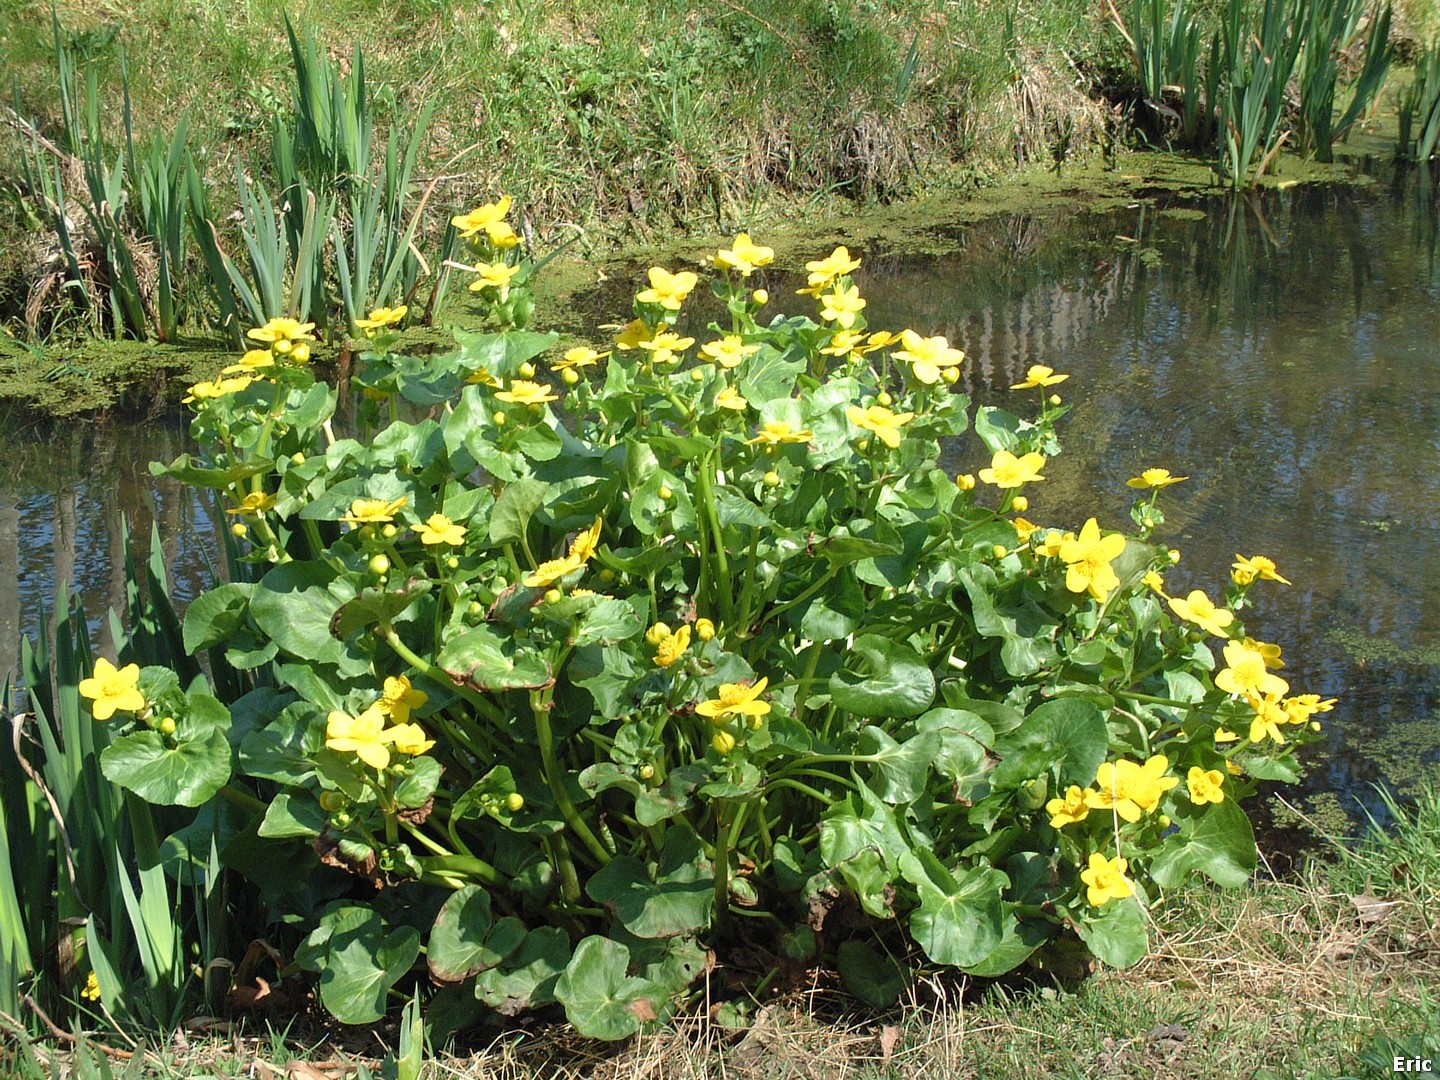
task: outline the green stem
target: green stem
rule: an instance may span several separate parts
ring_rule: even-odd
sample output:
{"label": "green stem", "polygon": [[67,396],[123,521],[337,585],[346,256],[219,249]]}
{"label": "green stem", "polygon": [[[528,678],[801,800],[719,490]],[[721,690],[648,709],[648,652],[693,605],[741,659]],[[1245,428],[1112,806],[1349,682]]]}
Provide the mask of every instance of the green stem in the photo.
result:
{"label": "green stem", "polygon": [[821,802],[827,807],[833,805],[834,799],[799,781],[789,778],[777,778],[767,783],[767,791],[782,787],[789,787],[801,792]]}
{"label": "green stem", "polygon": [[795,720],[799,722],[803,721],[807,712],[808,688],[814,680],[822,650],[822,644],[817,641],[812,643],[800,681],[797,691],[795,707]]}
{"label": "green stem", "polygon": [[839,567],[832,566],[818,579],[794,598],[766,612],[757,624],[756,629],[787,611],[803,603],[826,585],[839,573]]}
{"label": "green stem", "polygon": [[548,691],[532,691],[530,696],[532,711],[536,726],[542,765],[549,787],[564,820],[603,867],[610,862],[611,855],[582,818],[571,800],[563,782],[563,773],[555,758],[553,730],[550,723]]}
{"label": "green stem", "polygon": [[255,813],[264,813],[267,809],[267,804],[252,794],[227,783],[220,789],[219,794],[234,805],[242,809]]}
{"label": "green stem", "polygon": [[420,856],[416,860],[424,872],[450,876],[462,876],[476,879],[489,886],[502,889],[508,887],[507,881],[491,864],[475,856],[461,855]]}
{"label": "green stem", "polygon": [[725,799],[716,799],[715,835],[714,882],[714,900],[715,922],[718,927],[727,920],[729,890],[728,886],[730,839],[726,813],[729,808],[729,801]]}
{"label": "green stem", "polygon": [[711,551],[716,567],[716,589],[722,618],[727,625],[733,625],[733,597],[727,553],[714,495],[714,450],[702,457],[697,474],[697,482],[704,519],[708,525],[712,541]]}
{"label": "green stem", "polygon": [[1201,707],[1200,703],[1187,702],[1135,692],[1115,690],[1111,692],[1117,697],[1148,704],[1182,708],[1188,711],[1193,711]]}

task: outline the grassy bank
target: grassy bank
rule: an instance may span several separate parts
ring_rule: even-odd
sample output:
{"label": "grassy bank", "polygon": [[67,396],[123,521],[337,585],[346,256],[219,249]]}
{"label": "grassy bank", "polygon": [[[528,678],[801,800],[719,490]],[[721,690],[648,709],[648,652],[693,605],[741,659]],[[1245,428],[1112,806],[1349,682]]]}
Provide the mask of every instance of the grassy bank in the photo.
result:
{"label": "grassy bank", "polygon": [[[709,1013],[619,1046],[586,1042],[562,1026],[515,1031],[431,1056],[420,1075],[431,1078],[642,1077],[688,1080],[717,1077],[846,1077],[888,1080],[915,1077],[1370,1077],[1390,1074],[1392,1058],[1440,1056],[1440,785],[1432,776],[1413,807],[1396,807],[1396,827],[1332,849],[1297,874],[1230,892],[1204,886],[1169,897],[1152,912],[1159,934],[1153,954],[1134,969],[1081,976],[1081,971],[1032,972],[1026,981],[983,986],[920,981],[921,1002],[894,1013],[860,1013],[827,973],[809,973],[775,1000],[750,1008],[745,1025],[728,1029]],[[15,1047],[4,1075],[41,1080],[71,1075],[167,1078],[295,1077],[299,1080],[337,1080],[357,1076],[396,1042],[394,1029],[349,1033],[308,1028],[303,1018],[257,1032],[254,1026],[216,1035],[217,1020],[198,1021],[181,1047],[83,1041],[78,1052],[71,1037]]]}

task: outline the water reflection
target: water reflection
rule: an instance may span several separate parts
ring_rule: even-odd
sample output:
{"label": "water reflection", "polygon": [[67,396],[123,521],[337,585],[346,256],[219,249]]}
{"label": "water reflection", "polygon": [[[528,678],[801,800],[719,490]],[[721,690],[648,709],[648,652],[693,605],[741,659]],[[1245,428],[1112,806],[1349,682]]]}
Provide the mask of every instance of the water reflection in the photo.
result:
{"label": "water reflection", "polygon": [[[1437,190],[1427,176],[1412,174],[1389,185],[1268,192],[1202,206],[1015,216],[960,231],[953,253],[936,258],[866,250],[861,280],[872,326],[945,334],[969,354],[962,387],[978,401],[1025,408],[1024,398],[1007,390],[1036,362],[1073,374],[1062,388],[1077,409],[1066,429],[1067,451],[1032,495],[1032,520],[1073,527],[1092,513],[1112,527],[1125,522],[1130,499],[1124,480],[1147,466],[1164,466],[1191,479],[1166,493],[1166,538],[1185,553],[1171,585],[1220,591],[1236,552],[1270,554],[1296,585],[1266,589],[1247,619],[1254,633],[1286,645],[1287,676],[1297,689],[1341,697],[1308,787],[1379,812],[1372,782],[1413,782],[1422,763],[1440,756],[1440,573],[1432,562],[1440,536],[1440,265],[1437,261]],[[190,492],[152,481],[145,464],[186,449],[179,427],[119,425],[18,438],[0,447],[0,634],[6,667],[55,579],[75,581],[92,619],[123,602],[120,516],[128,514],[142,543],[158,519],[181,599],[208,582],[217,521]],[[605,320],[628,309],[630,276],[617,275],[589,306]],[[762,281],[777,298],[794,296],[797,280],[777,273]]]}

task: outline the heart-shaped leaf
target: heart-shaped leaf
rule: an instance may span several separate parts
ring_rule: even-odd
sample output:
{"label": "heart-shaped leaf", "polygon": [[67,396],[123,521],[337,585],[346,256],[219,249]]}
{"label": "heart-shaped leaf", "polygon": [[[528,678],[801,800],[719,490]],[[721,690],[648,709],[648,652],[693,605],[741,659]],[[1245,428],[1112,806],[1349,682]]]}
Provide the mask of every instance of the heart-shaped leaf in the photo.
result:
{"label": "heart-shaped leaf", "polygon": [[519,949],[527,936],[525,925],[517,918],[508,915],[497,922],[492,919],[490,896],[486,890],[476,885],[468,885],[449,896],[439,912],[427,943],[427,961],[432,977],[441,984],[457,983],[500,964]]}
{"label": "heart-shaped leaf", "polygon": [[640,938],[671,937],[708,927],[713,908],[715,891],[712,868],[698,837],[687,825],[675,824],[668,827],[659,866],[652,875],[638,857],[623,855],[613,859],[590,878],[585,888],[591,898],[611,909],[628,931]]}
{"label": "heart-shaped leaf", "polygon": [[846,669],[833,674],[828,682],[834,705],[858,716],[884,718],[916,716],[924,711],[935,697],[935,682],[933,674],[918,654],[908,646],[877,635],[868,634],[855,637],[850,653],[861,659],[866,670],[859,672]]}

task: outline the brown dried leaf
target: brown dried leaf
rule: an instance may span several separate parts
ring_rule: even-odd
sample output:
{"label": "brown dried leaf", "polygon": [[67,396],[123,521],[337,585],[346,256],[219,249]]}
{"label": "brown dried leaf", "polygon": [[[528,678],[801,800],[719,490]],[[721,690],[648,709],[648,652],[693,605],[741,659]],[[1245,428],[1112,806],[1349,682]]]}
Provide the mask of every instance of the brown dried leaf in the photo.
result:
{"label": "brown dried leaf", "polygon": [[884,1025],[881,1029],[879,1040],[880,1053],[882,1061],[889,1061],[892,1057],[901,1035],[900,1027],[893,1025]]}

